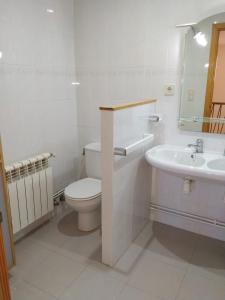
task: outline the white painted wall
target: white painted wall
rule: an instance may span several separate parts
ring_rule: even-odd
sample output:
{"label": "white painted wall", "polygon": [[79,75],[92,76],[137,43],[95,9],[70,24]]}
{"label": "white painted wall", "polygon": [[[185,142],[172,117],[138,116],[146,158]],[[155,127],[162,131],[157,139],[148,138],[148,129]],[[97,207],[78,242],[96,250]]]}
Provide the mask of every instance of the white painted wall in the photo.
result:
{"label": "white painted wall", "polygon": [[[55,191],[64,186],[75,178],[78,153],[77,112],[75,89],[70,83],[75,80],[74,43],[74,29],[73,0],[48,0],[44,1],[28,0],[19,1],[15,0],[9,1],[0,0],[0,50],[2,54],[0,61],[0,130],[2,137],[6,163],[23,159],[42,152],[54,152],[57,158],[53,160]],[[50,14],[45,11],[49,8],[55,12]]]}

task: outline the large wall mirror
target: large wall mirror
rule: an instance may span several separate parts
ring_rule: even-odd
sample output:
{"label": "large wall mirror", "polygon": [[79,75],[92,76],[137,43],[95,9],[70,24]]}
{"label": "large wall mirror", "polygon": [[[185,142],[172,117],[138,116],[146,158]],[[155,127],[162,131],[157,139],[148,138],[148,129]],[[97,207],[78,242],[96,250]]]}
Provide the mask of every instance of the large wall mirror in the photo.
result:
{"label": "large wall mirror", "polygon": [[189,28],[186,34],[182,78],[182,83],[180,107],[179,120],[179,127],[184,130],[220,134],[225,134],[225,13],[220,13],[204,20],[196,24],[186,24]]}

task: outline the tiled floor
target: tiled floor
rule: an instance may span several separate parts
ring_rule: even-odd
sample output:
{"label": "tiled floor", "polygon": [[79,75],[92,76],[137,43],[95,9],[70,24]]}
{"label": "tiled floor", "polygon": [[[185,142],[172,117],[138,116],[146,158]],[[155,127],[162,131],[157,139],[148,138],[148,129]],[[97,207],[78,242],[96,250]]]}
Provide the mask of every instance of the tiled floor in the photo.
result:
{"label": "tiled floor", "polygon": [[221,300],[225,300],[225,243],[160,224],[148,224],[136,240],[113,269],[100,264],[101,252],[101,239],[99,230],[86,234],[79,232],[76,228],[76,213],[70,210],[65,206],[61,206],[53,219],[16,245],[17,257],[17,266],[11,270],[11,288],[14,300],[116,300]]}

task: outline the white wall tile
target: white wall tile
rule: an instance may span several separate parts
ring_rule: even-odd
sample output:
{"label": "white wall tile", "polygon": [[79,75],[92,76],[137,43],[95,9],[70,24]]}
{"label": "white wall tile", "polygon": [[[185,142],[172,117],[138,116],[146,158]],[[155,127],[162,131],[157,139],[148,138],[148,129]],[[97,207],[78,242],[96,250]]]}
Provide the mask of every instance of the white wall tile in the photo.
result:
{"label": "white wall tile", "polygon": [[[209,1],[211,0],[190,1],[178,0],[163,1],[143,0],[138,1],[122,0],[113,1],[107,0],[86,1],[75,0],[75,35],[77,39],[76,48],[76,62],[78,69],[84,71],[83,83],[88,89],[90,94],[89,98],[81,95],[78,96],[78,101],[82,101],[82,106],[79,110],[79,117],[86,126],[91,128],[95,124],[99,124],[100,118],[96,111],[102,97],[103,104],[117,104],[145,98],[158,98],[156,110],[162,114],[163,122],[156,129],[158,142],[163,143],[186,145],[192,142],[197,138],[202,137],[205,143],[205,149],[221,151],[225,148],[224,136],[190,132],[180,131],[177,124],[179,109],[180,85],[180,74],[182,63],[183,48],[185,29],[174,28],[176,24],[195,22],[225,10],[224,0]],[[217,214],[222,218],[223,204],[221,199],[224,189],[211,182],[208,186],[198,181],[197,190],[186,202],[186,210],[190,205],[193,211],[208,214]],[[157,199],[158,203],[164,203],[178,207],[183,199],[181,179],[171,179],[169,176],[159,181],[159,189],[163,186]],[[120,136],[121,142],[124,136],[131,139],[136,127],[129,130],[129,120],[126,124],[121,123],[119,136],[116,132],[116,137]],[[165,97],[163,87],[169,83],[176,83],[176,94],[171,97]],[[210,193],[202,192],[205,187],[208,192],[210,186],[211,190],[217,189],[215,195],[209,197]],[[85,140],[92,139],[93,133],[89,129],[89,133],[85,130]],[[210,203],[210,197],[216,199],[217,207]],[[87,75],[92,73],[92,78],[90,81]],[[176,224],[186,225],[179,220]],[[167,191],[171,191],[171,196],[167,195]],[[84,107],[88,107],[88,112],[85,111]],[[206,197],[206,202],[200,202]],[[192,224],[186,227],[192,229]],[[83,134],[80,130],[81,140]],[[93,121],[91,116],[95,116]]]}
{"label": "white wall tile", "polygon": [[[1,101],[0,124],[6,163],[23,159],[38,153],[47,151],[55,153],[56,157],[53,162],[55,185],[55,190],[62,188],[76,178],[76,168],[78,156],[78,147],[76,87],[71,85],[75,78],[74,39],[74,28],[73,1],[48,0],[34,1],[25,0],[19,1],[0,1],[0,50],[3,54],[0,60],[0,97]],[[53,9],[53,14],[46,13],[48,8]]]}

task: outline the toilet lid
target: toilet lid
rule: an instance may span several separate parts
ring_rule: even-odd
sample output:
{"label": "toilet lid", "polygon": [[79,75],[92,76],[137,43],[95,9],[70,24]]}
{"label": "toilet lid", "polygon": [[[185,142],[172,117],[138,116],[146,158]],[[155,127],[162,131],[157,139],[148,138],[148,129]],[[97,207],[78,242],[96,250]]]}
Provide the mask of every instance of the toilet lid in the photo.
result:
{"label": "toilet lid", "polygon": [[101,180],[90,178],[86,178],[79,180],[71,184],[67,187],[66,186],[65,193],[64,191],[66,197],[74,199],[74,200],[79,199],[89,199],[95,197],[101,193]]}

